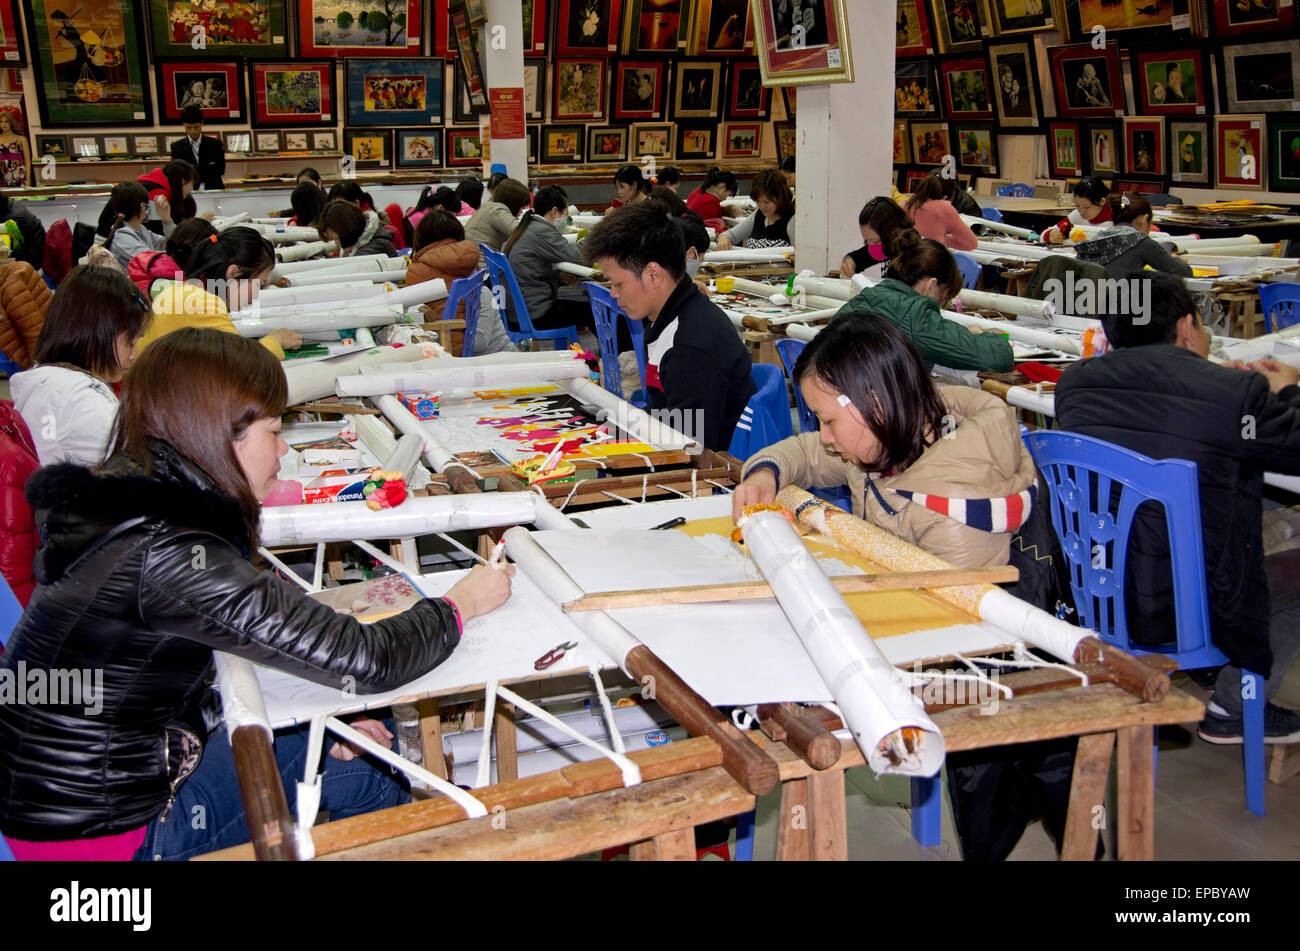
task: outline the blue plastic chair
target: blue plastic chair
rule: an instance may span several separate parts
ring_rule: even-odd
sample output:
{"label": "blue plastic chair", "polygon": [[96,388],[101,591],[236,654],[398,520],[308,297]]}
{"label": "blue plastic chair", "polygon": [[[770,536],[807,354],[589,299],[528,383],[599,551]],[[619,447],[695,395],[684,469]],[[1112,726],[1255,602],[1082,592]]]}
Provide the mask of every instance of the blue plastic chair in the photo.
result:
{"label": "blue plastic chair", "polygon": [[[782,338],[776,341],[776,348],[785,370],[786,375],[793,381],[792,372],[794,366],[806,345],[805,341],[789,338]],[[793,386],[795,402],[800,422],[801,433],[818,432],[820,425],[815,415],[808,407],[798,386]]]}
{"label": "blue plastic chair", "polygon": [[622,376],[618,358],[618,321],[620,317],[627,322],[637,362],[641,383],[640,390],[627,401],[640,408],[644,408],[648,402],[645,383],[647,367],[645,351],[643,321],[632,320],[617,302],[608,287],[588,280],[583,286],[587,291],[591,304],[597,338],[599,342],[603,384],[606,390],[622,398]]}
{"label": "blue plastic chair", "polygon": [[[1131,653],[1160,653],[1177,661],[1181,669],[1223,666],[1229,660],[1212,642],[1203,549],[1197,468],[1194,462],[1175,459],[1157,460],[1095,438],[1056,430],[1027,433],[1024,438],[1050,492],[1052,521],[1068,564],[1071,588],[1082,626],[1094,629],[1101,639]],[[1129,533],[1138,507],[1149,500],[1163,505],[1169,534],[1177,644],[1168,648],[1132,644],[1127,627],[1124,582]],[[1243,747],[1247,809],[1261,817],[1265,815],[1264,730],[1264,684],[1261,675],[1242,669]]]}
{"label": "blue plastic chair", "polygon": [[728,451],[738,459],[744,460],[767,446],[794,435],[784,373],[780,368],[768,364],[756,363],[751,366],[751,375],[758,389],[745,408],[736,426]]}
{"label": "blue plastic chair", "polygon": [[454,320],[462,301],[465,308],[464,314],[465,324],[461,357],[474,357],[475,335],[480,312],[481,295],[486,269],[480,269],[471,275],[453,281],[444,304],[443,317]]}
{"label": "blue plastic chair", "polygon": [[1003,215],[999,209],[992,207],[982,207],[982,214],[985,219],[1000,224],[1003,220]]}
{"label": "blue plastic chair", "polygon": [[976,289],[982,272],[982,264],[969,254],[959,251],[950,251],[955,259],[963,277],[963,289]]}
{"label": "blue plastic chair", "polygon": [[1032,197],[1034,191],[1033,186],[1021,183],[1016,183],[1009,185],[999,186],[996,190],[997,196],[1012,197]]}
{"label": "blue plastic chair", "polygon": [[[0,576],[0,649],[5,646],[10,635],[23,613],[23,608],[13,593],[6,579]],[[14,858],[3,835],[0,835],[0,861],[13,861]]]}
{"label": "blue plastic chair", "polygon": [[1300,322],[1300,284],[1293,283],[1260,284],[1259,291],[1264,314],[1265,328],[1267,334]]}
{"label": "blue plastic chair", "polygon": [[[573,325],[547,330],[538,330],[534,328],[515,275],[506,255],[480,243],[489,274],[489,278],[507,335],[514,343],[519,344],[526,340],[552,340],[556,350],[562,350],[578,343],[577,328]],[[519,329],[512,328],[508,317],[512,313]]]}

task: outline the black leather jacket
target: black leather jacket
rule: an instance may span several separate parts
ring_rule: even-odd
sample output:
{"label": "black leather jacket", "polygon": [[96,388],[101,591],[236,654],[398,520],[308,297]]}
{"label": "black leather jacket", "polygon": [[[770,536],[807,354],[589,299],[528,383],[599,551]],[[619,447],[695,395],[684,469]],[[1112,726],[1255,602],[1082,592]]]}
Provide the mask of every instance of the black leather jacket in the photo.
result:
{"label": "black leather jacket", "polygon": [[0,672],[55,668],[102,671],[103,695],[94,704],[0,703],[0,831],[27,841],[60,841],[123,833],[147,824],[167,807],[181,781],[197,765],[203,742],[220,721],[210,686],[215,648],[325,684],[352,687],[359,693],[386,691],[418,677],[447,658],[458,641],[457,621],[447,601],[426,599],[400,615],[366,626],[307,597],[297,587],[251,565],[246,531],[237,502],[167,444],[155,442],[153,472],[147,476],[131,463],[112,459],[102,475],[72,464],[39,470],[26,485],[42,544],[34,564],[39,586],[0,659]]}

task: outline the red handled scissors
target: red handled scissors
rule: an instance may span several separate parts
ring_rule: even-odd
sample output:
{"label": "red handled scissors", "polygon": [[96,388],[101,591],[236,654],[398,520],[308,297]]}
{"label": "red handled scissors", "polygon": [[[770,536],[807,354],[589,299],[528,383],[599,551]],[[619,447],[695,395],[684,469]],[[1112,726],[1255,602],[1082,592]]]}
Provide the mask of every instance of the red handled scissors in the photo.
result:
{"label": "red handled scissors", "polygon": [[561,644],[544,654],[535,661],[534,666],[535,670],[541,671],[547,669],[556,663],[565,656],[567,652],[575,649],[579,646],[577,642],[566,642]]}

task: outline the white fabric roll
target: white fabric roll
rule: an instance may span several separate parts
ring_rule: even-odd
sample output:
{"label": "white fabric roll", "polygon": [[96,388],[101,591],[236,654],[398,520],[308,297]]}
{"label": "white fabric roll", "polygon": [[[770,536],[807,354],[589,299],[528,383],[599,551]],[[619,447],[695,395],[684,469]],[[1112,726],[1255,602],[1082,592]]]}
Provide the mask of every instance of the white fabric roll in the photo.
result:
{"label": "white fabric roll", "polygon": [[361,266],[369,262],[379,262],[387,260],[388,256],[384,254],[370,254],[343,258],[329,258],[306,261],[297,261],[285,263],[275,268],[282,276],[292,274],[332,267],[337,267],[344,264]]}
{"label": "white fabric roll", "polygon": [[390,308],[373,308],[335,311],[331,313],[321,313],[318,305],[303,305],[306,310],[288,309],[284,312],[253,318],[232,318],[236,331],[246,337],[261,337],[277,329],[287,329],[302,334],[366,327],[384,326],[405,321],[404,315],[400,309]]}
{"label": "white fabric roll", "polygon": [[665,450],[681,450],[693,455],[702,451],[702,444],[662,420],[647,413],[593,383],[585,377],[580,378],[555,380],[556,385],[585,404],[596,405],[606,412],[608,420],[621,430],[640,441]]}
{"label": "white fabric roll", "polygon": [[220,651],[213,651],[213,657],[221,700],[223,718],[231,738],[237,729],[243,726],[255,726],[263,728],[270,738],[273,734],[254,666],[243,658]]}
{"label": "white fabric roll", "polygon": [[1014,226],[1000,222],[996,222],[980,217],[962,214],[961,218],[969,227],[982,226],[987,231],[996,232],[1031,240],[1037,238],[1037,233],[1031,230]]}
{"label": "white fabric roll", "polygon": [[405,538],[438,533],[533,523],[536,511],[532,493],[515,492],[436,496],[410,496],[398,507],[373,511],[362,501],[264,507],[261,518],[261,541],[267,547],[360,539]]}
{"label": "white fabric roll", "polygon": [[384,363],[413,362],[434,356],[439,351],[431,346],[418,345],[414,346],[382,346],[356,353],[351,353],[329,359],[302,363],[294,360],[283,365],[288,387],[288,403],[292,405],[333,395],[335,381],[338,377],[357,373],[363,366],[377,366]]}
{"label": "white fabric roll", "polygon": [[1042,301],[1008,295],[970,289],[963,289],[958,296],[965,307],[989,309],[1011,314],[1049,318],[1056,312],[1051,301]]}
{"label": "white fabric roll", "polygon": [[[262,287],[258,296],[258,303],[262,309],[316,302],[329,302],[374,296],[382,291],[375,288],[374,281],[355,281],[333,282],[311,287]],[[248,311],[238,311],[231,314],[245,315]]]}
{"label": "white fabric roll", "polygon": [[706,252],[703,257],[704,263],[716,264],[727,263],[781,263],[790,260],[794,252],[794,247],[784,248],[762,249],[738,248],[722,251],[715,250]]}
{"label": "white fabric roll", "polygon": [[335,241],[315,241],[278,248],[276,254],[278,261],[282,264],[297,262],[323,254],[329,254],[339,249]]}
{"label": "white fabric roll", "polygon": [[491,366],[477,367],[460,365],[475,358],[450,358],[442,361],[450,365],[446,368],[423,370],[415,369],[387,372],[379,369],[367,371],[360,375],[341,377],[336,381],[336,393],[340,396],[363,396],[370,397],[402,392],[422,392],[463,388],[480,389],[487,387],[494,389],[575,377],[586,377],[589,372],[585,364],[575,360],[548,368],[541,377],[537,368],[528,366],[500,367]]}

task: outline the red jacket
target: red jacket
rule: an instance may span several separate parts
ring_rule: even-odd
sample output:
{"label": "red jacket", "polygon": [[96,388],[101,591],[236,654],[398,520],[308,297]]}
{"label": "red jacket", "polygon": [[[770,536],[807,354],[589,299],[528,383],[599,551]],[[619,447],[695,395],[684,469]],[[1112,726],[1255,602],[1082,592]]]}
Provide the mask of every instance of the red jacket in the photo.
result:
{"label": "red jacket", "polygon": [[32,510],[23,492],[28,479],[39,467],[33,440],[25,423],[10,401],[4,399],[0,404],[0,571],[20,603],[26,607],[36,584],[33,569],[33,560],[38,543]]}
{"label": "red jacket", "polygon": [[162,168],[160,167],[138,177],[138,181],[146,188],[150,200],[157,198],[160,194],[168,198],[168,202],[175,203],[176,199],[171,193],[170,184]]}
{"label": "red jacket", "polygon": [[147,299],[151,299],[150,289],[154,280],[163,279],[184,281],[184,276],[181,269],[171,257],[161,250],[136,254],[128,263],[128,276],[140,289]]}

